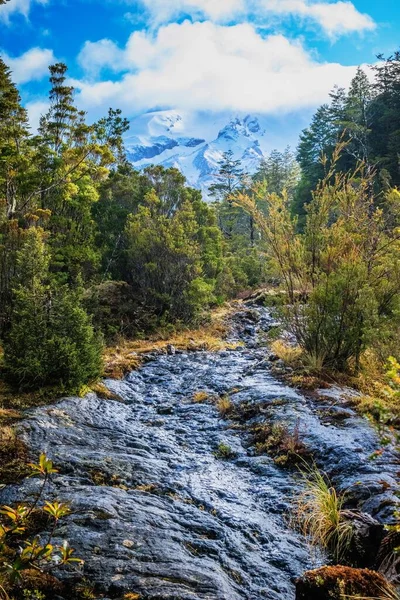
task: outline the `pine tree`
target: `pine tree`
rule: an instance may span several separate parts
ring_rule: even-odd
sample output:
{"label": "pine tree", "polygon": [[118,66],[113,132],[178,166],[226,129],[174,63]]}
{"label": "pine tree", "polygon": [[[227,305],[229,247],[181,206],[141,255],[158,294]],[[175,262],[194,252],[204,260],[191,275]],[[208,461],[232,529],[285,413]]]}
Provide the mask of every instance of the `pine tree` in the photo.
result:
{"label": "pine tree", "polygon": [[6,220],[15,217],[28,190],[29,175],[31,171],[30,161],[32,160],[32,154],[28,145],[29,132],[27,112],[22,106],[18,91],[11,79],[11,72],[0,57],[0,224]]}
{"label": "pine tree", "polygon": [[44,385],[56,385],[61,389],[67,391],[77,391],[80,387],[101,374],[101,345],[93,330],[87,315],[80,305],[78,293],[65,287],[56,287],[50,282],[49,271],[50,258],[45,239],[45,232],[39,228],[33,227],[26,232],[24,243],[17,254],[17,271],[10,330],[4,340],[4,364],[8,378],[21,389],[37,389]]}
{"label": "pine tree", "polygon": [[295,156],[289,146],[282,153],[277,150],[273,150],[268,157],[264,158],[261,163],[259,168],[252,179],[256,182],[266,181],[268,192],[279,194],[286,190],[290,198],[292,199],[300,177],[300,168]]}
{"label": "pine tree", "polygon": [[232,150],[229,151],[225,152],[218,164],[218,170],[215,176],[217,183],[210,186],[209,190],[211,195],[215,197],[218,200],[229,200],[229,196],[244,186],[246,175],[241,165],[241,160],[234,160],[234,155]]}

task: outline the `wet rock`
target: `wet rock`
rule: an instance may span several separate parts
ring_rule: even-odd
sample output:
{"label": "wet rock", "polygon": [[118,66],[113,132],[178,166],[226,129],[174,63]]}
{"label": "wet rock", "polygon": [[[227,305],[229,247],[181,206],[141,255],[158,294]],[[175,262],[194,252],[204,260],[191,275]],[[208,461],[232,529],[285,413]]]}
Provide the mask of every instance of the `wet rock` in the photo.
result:
{"label": "wet rock", "polygon": [[[367,512],[376,491],[382,497],[396,494],[397,457],[389,448],[373,462],[367,458],[381,447],[379,436],[367,421],[352,413],[344,423],[324,423],[319,412],[320,402],[306,397],[277,380],[265,358],[265,350],[260,347],[254,324],[239,318],[232,340],[245,342],[245,349],[213,353],[196,348],[182,354],[153,353],[142,367],[121,381],[106,380],[107,387],[124,399],[124,403],[98,398],[94,393],[82,398],[66,398],[54,406],[33,409],[19,427],[34,456],[45,450],[60,470],[54,477],[50,497],[72,502],[73,511],[63,526],[62,535],[85,561],[85,576],[96,583],[102,593],[115,598],[133,590],[148,600],[170,599],[189,600],[293,600],[295,579],[313,564],[310,550],[301,535],[289,527],[287,517],[294,495],[300,493],[301,483],[294,472],[276,465],[271,457],[252,454],[248,434],[240,429],[244,422],[267,419],[273,423],[284,423],[292,432],[298,423],[305,444],[314,454],[319,464],[341,489],[371,488],[351,497],[349,507]],[[199,404],[187,401],[199,390],[206,390],[210,397],[229,396],[235,407],[241,407],[241,421],[223,420],[213,401]],[[21,486],[0,490],[0,503],[8,504],[38,492],[40,481],[28,478]],[[220,460],[213,454],[222,442],[237,454],[236,460]],[[273,320],[267,310],[259,308],[260,326],[267,327]],[[252,326],[253,335],[244,336],[242,326]],[[92,473],[104,475],[95,486]]]}
{"label": "wet rock", "polygon": [[172,344],[168,344],[166,350],[168,355],[172,356],[176,354],[176,348]]}
{"label": "wet rock", "polygon": [[400,586],[400,556],[398,549],[400,546],[400,532],[395,530],[390,530],[382,541],[376,561],[376,569],[384,575],[388,581],[389,581],[394,585]]}
{"label": "wet rock", "polygon": [[352,539],[346,551],[345,557],[347,563],[357,567],[372,568],[376,565],[378,551],[385,534],[384,526],[367,514],[357,511],[346,510],[342,512],[344,518],[352,527]]}
{"label": "wet rock", "polygon": [[172,415],[174,411],[174,406],[170,405],[163,405],[165,406],[160,406],[156,409],[158,414],[161,415]]}
{"label": "wet rock", "polygon": [[376,572],[366,569],[356,569],[340,566],[325,567],[305,573],[296,583],[296,600],[342,600],[344,596],[349,597],[377,598],[381,597],[386,589],[388,589],[388,584],[383,576]]}

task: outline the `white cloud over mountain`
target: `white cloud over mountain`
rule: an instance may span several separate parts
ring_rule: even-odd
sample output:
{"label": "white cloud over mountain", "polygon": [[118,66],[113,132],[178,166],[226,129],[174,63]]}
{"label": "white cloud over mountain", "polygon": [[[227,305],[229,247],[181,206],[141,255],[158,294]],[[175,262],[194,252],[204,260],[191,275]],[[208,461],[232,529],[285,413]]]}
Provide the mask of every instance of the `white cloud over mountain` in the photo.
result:
{"label": "white cloud over mountain", "polygon": [[[116,105],[132,114],[154,107],[173,107],[177,109],[270,113],[313,107],[325,101],[334,83],[347,86],[355,72],[355,67],[317,61],[301,44],[282,35],[261,36],[253,25],[249,23],[228,26],[214,23],[186,21],[180,24],[173,23],[160,27],[156,33],[142,31],[132,33],[124,49],[109,40],[86,43],[78,59],[88,75],[84,78],[73,82],[79,91],[80,103],[85,107]],[[103,68],[119,71],[120,75],[110,80],[97,80],[92,77]]]}

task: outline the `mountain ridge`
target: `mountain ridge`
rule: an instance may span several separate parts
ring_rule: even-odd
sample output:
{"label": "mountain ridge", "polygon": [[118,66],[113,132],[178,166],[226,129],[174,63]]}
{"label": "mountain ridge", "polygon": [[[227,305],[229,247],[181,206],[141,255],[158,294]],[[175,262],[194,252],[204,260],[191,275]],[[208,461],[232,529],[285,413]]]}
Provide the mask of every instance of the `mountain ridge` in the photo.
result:
{"label": "mountain ridge", "polygon": [[190,185],[201,190],[205,199],[209,199],[209,187],[213,183],[219,168],[219,163],[225,152],[232,151],[234,159],[241,161],[244,171],[251,174],[256,171],[262,159],[266,156],[267,134],[258,117],[250,114],[243,117],[235,116],[230,118],[226,124],[219,128],[217,135],[210,138],[184,135],[186,131],[184,119],[177,111],[157,111],[140,117],[137,123],[133,122],[131,129],[132,135],[127,140],[127,158],[137,169],[142,169],[153,164],[161,165],[167,168],[174,167],[181,171]]}

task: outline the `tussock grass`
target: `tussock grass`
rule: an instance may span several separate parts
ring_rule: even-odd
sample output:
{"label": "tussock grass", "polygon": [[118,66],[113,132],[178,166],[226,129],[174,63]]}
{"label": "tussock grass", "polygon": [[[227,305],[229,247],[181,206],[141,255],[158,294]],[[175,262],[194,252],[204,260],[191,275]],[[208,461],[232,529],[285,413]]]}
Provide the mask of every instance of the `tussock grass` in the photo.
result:
{"label": "tussock grass", "polygon": [[320,547],[330,552],[338,563],[342,560],[352,540],[353,532],[351,524],[343,518],[343,512],[344,494],[338,494],[334,487],[329,483],[324,475],[315,466],[311,466],[302,471],[304,490],[297,499],[295,504],[294,523],[312,545]]}
{"label": "tussock grass", "polygon": [[297,367],[301,366],[301,359],[303,355],[303,352],[299,346],[294,346],[289,344],[281,339],[277,339],[270,344],[271,351],[282,360],[289,366],[293,367]]}
{"label": "tussock grass", "polygon": [[232,305],[225,305],[212,312],[210,322],[196,329],[184,329],[173,332],[169,330],[164,331],[160,330],[147,339],[123,340],[117,345],[106,348],[103,354],[105,365],[105,376],[117,379],[123,378],[129,372],[138,368],[142,363],[143,355],[153,352],[166,353],[169,345],[174,346],[177,350],[190,351],[207,351],[216,352],[223,349],[237,347],[238,344],[231,345],[225,341],[228,334],[227,318],[236,308]]}
{"label": "tussock grass", "polygon": [[219,398],[216,403],[216,407],[222,417],[224,417],[228,416],[230,412],[232,412],[234,406],[229,396],[224,396],[220,398]]}
{"label": "tussock grass", "polygon": [[193,394],[192,399],[194,403],[203,403],[207,402],[210,398],[210,396],[208,392],[204,391],[198,391]]}

